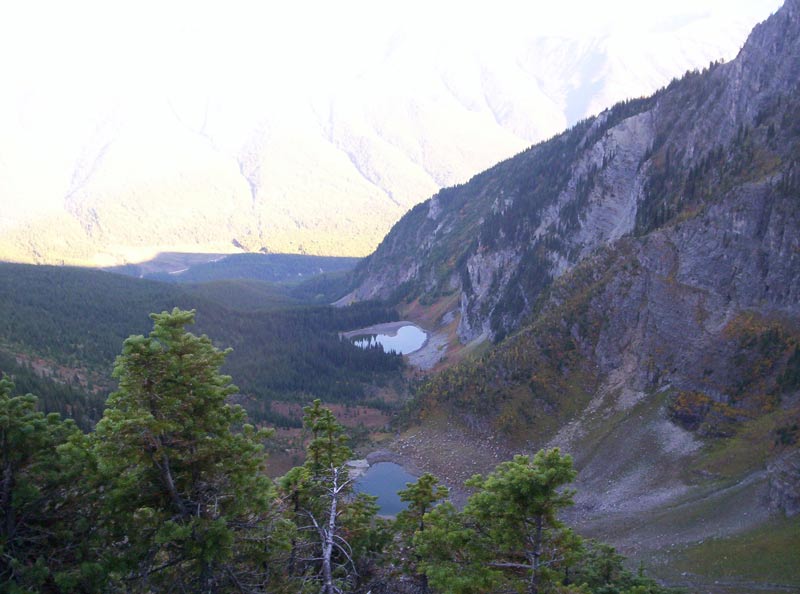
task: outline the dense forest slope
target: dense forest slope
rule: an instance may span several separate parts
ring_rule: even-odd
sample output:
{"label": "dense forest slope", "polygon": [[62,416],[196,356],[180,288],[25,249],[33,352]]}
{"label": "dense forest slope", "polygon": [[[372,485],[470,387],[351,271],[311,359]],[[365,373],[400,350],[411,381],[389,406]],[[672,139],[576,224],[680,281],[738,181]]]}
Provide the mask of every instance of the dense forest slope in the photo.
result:
{"label": "dense forest slope", "polygon": [[464,362],[428,380],[418,394],[421,419],[436,421],[440,412],[478,438],[508,437],[512,448],[558,444],[575,454],[581,488],[577,514],[587,531],[595,530],[635,554],[646,555],[672,547],[695,547],[707,537],[748,534],[777,514],[798,513],[798,424],[800,420],[800,27],[800,1],[790,0],[772,17],[755,28],[736,60],[684,76],[653,96],[623,103],[478,175],[463,186],[446,189],[412,211],[395,226],[374,254],[357,268],[352,299],[382,297],[394,302],[456,303],[461,342],[491,338],[497,344],[478,360]]}
{"label": "dense forest slope", "polygon": [[188,282],[208,282],[233,279],[249,279],[275,283],[295,283],[321,274],[343,272],[352,269],[359,260],[355,258],[312,256],[296,254],[251,253],[239,254],[205,254],[163,253],[146,262],[107,268],[111,271],[147,279],[181,283]]}
{"label": "dense forest slope", "polygon": [[362,304],[349,308],[311,306],[291,295],[305,291],[301,286],[283,290],[251,280],[179,285],[136,279],[106,272],[66,267],[35,266],[1,263],[0,268],[0,370],[11,374],[20,390],[30,390],[39,396],[45,409],[66,413],[85,426],[98,419],[111,386],[110,373],[124,338],[145,332],[151,323],[148,314],[178,307],[197,310],[197,332],[212,335],[221,348],[233,347],[224,370],[235,377],[252,418],[282,424],[290,421],[272,412],[269,402],[277,398],[301,402],[320,396],[330,402],[365,400],[365,384],[383,384],[395,376],[402,365],[399,357],[386,355],[380,350],[363,350],[339,339],[338,332],[394,319],[397,313],[376,304]]}

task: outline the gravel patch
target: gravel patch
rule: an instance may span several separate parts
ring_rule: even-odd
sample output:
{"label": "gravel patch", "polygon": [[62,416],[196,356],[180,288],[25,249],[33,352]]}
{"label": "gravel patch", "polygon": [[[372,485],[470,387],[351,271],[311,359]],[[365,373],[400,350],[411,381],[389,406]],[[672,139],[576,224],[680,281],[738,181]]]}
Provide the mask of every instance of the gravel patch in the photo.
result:
{"label": "gravel patch", "polygon": [[409,364],[414,367],[420,370],[427,371],[433,369],[444,357],[447,351],[448,339],[446,333],[437,332],[429,333],[427,339],[421,348],[414,352],[407,355]]}

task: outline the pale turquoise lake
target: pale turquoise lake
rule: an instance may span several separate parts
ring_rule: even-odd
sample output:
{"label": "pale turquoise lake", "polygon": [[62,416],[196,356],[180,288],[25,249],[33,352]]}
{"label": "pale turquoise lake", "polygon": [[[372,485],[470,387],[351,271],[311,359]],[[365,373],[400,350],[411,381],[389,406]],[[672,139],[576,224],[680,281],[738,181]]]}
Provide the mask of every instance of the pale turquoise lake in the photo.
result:
{"label": "pale turquoise lake", "polygon": [[414,325],[406,325],[399,328],[394,336],[387,334],[366,334],[353,337],[354,344],[362,348],[368,348],[375,345],[380,345],[386,353],[393,352],[404,355],[412,353],[420,349],[424,344],[427,338],[426,332]]}

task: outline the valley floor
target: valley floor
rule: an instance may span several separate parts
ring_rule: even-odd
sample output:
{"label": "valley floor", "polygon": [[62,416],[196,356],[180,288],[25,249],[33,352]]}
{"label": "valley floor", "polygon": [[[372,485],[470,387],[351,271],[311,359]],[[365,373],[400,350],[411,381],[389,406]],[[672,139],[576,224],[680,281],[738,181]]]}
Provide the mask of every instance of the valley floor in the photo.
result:
{"label": "valley floor", "polygon": [[[680,495],[660,505],[644,510],[635,504],[617,511],[591,510],[586,497],[578,497],[579,503],[566,519],[583,535],[609,542],[630,559],[632,568],[643,562],[647,573],[669,585],[684,587],[690,592],[714,594],[744,594],[748,592],[777,594],[800,591],[800,518],[787,519],[771,515],[766,505],[767,476],[763,471],[750,474],[742,480],[708,482],[692,486]],[[451,490],[451,498],[458,505],[464,505],[469,494],[462,485],[472,474],[489,472],[494,466],[518,453],[529,454],[532,450],[508,445],[484,428],[467,429],[441,414],[412,427],[381,446],[380,459],[397,462],[416,474],[430,472],[440,478]],[[579,475],[577,483],[579,494],[582,482]],[[590,498],[602,496],[595,491]]]}

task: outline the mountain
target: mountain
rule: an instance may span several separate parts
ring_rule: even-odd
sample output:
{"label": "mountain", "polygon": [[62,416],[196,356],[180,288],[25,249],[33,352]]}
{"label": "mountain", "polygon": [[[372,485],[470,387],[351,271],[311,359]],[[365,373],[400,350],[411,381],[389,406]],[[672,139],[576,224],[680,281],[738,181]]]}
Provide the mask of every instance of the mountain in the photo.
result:
{"label": "mountain", "polygon": [[[756,540],[775,551],[797,550],[798,540],[769,541],[796,532],[800,485],[796,470],[800,461],[800,160],[800,0],[788,0],[777,13],[755,28],[734,61],[687,74],[650,97],[623,102],[473,177],[467,184],[444,189],[400,220],[370,257],[357,266],[353,291],[345,301],[379,297],[431,316],[431,327],[457,328],[448,357],[464,359],[428,380],[418,391],[420,429],[397,447],[417,452],[422,464],[456,480],[458,466],[468,474],[503,442],[513,451],[557,444],[574,454],[579,472],[577,521],[585,532],[603,535],[629,553],[659,565],[673,583],[709,583],[708,591],[747,592],[768,583],[798,587],[798,571],[753,564],[739,552]],[[452,452],[443,463],[424,451],[422,435],[439,440],[434,450]],[[495,342],[482,356],[465,357],[463,343]],[[733,580],[728,589],[712,585],[716,578]],[[444,422],[447,431],[431,430]]]}
{"label": "mountain", "polygon": [[[545,9],[521,13],[522,3],[505,4],[490,12],[460,5],[455,12],[424,7],[424,23],[414,9],[388,19],[376,9],[364,9],[348,24],[349,7],[323,8],[318,25],[311,25],[303,9],[259,18],[232,7],[229,14],[180,14],[181,27],[169,28],[171,14],[164,14],[164,30],[147,18],[140,26],[151,33],[148,48],[131,56],[128,48],[140,46],[139,29],[92,28],[81,34],[80,11],[67,11],[58,18],[64,26],[48,31],[44,45],[20,33],[26,23],[39,32],[40,16],[22,8],[0,37],[8,52],[27,57],[8,72],[7,92],[0,100],[0,258],[11,261],[106,266],[146,261],[158,252],[274,252],[362,257],[371,251],[401,214],[439,188],[466,180],[468,176],[619,100],[652,91],[677,73],[735,53],[751,24],[774,8],[777,0],[762,0],[743,9],[700,10],[688,7],[669,11],[650,9],[654,16],[629,22],[612,7],[554,17]],[[37,78],[24,70],[30,59]],[[230,42],[209,45],[208,39],[226,39]]]}
{"label": "mountain", "polygon": [[[724,239],[725,247],[691,250],[697,258],[722,258],[715,250],[748,251],[724,271],[736,286],[734,307],[747,307],[762,299],[791,308],[797,297],[791,248],[793,213],[775,213],[773,204],[791,200],[797,179],[796,46],[773,26],[758,26],[735,61],[688,73],[651,97],[624,102],[474,177],[466,184],[445,189],[413,209],[390,232],[373,255],[358,267],[355,298],[386,297],[397,291],[429,299],[460,291],[460,338],[467,341],[481,335],[498,337],[515,328],[532,310],[539,292],[586,257],[624,237],[644,238],[657,229],[672,233],[699,223],[704,230],[702,238],[722,242],[727,227],[734,227],[737,235],[776,233],[764,257],[775,258],[770,267],[752,254],[761,245]],[[728,220],[746,206],[751,215],[761,214],[761,227],[749,230],[742,219]],[[685,250],[701,233],[685,231],[687,237],[675,237],[677,250]],[[756,266],[768,271],[763,288],[752,282]],[[707,261],[696,260],[685,273],[695,279]],[[791,29],[791,2],[776,21]],[[732,201],[742,202],[734,211]]]}
{"label": "mountain", "polygon": [[110,271],[148,279],[182,283],[191,282],[207,282],[236,279],[240,280],[247,279],[262,281],[269,283],[295,283],[306,280],[316,275],[342,273],[353,268],[358,260],[354,258],[313,256],[294,254],[266,254],[260,253],[246,254],[217,255],[176,253],[166,253],[146,262],[109,268]]}

